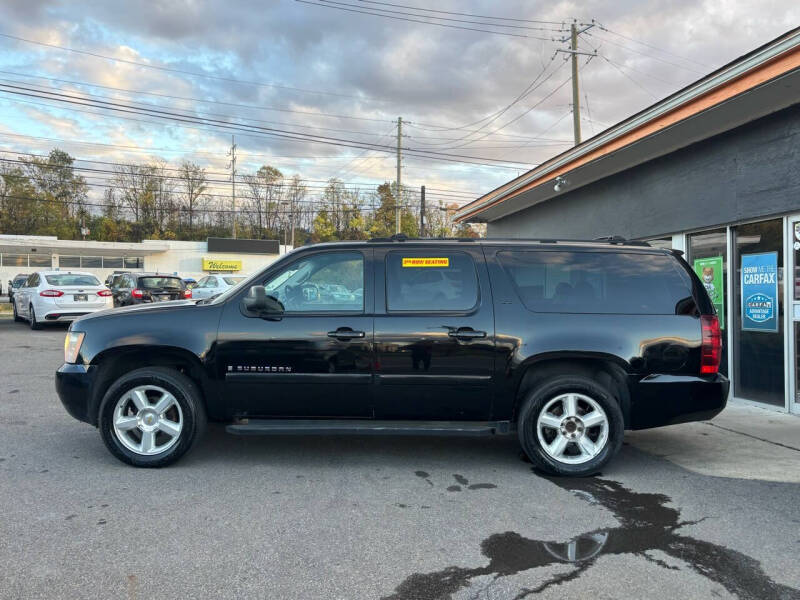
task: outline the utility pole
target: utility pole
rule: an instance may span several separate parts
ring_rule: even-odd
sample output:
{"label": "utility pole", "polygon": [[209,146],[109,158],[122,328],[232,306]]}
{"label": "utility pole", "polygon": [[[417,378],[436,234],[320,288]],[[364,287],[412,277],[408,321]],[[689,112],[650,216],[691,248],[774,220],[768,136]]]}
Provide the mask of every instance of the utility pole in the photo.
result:
{"label": "utility pole", "polygon": [[295,212],[294,214],[295,206],[295,198],[297,191],[295,186],[292,191],[290,203],[290,209],[291,231],[291,244],[294,249],[295,243]]}
{"label": "utility pole", "polygon": [[402,117],[398,117],[397,126],[397,155],[396,159],[397,163],[396,168],[397,173],[396,177],[397,181],[397,191],[395,201],[396,233],[400,233],[401,229],[401,221],[400,204],[402,199],[401,162],[401,151],[402,129]]}
{"label": "utility pole", "polygon": [[228,154],[231,158],[229,166],[231,170],[232,196],[232,212],[233,216],[232,223],[232,236],[235,240],[237,236],[236,213],[236,148],[235,139],[232,134],[232,143],[231,148]]}
{"label": "utility pole", "polygon": [[559,49],[555,52],[563,52],[571,55],[571,63],[572,71],[571,75],[572,91],[572,106],[574,138],[574,144],[577,145],[581,143],[580,109],[579,94],[579,80],[578,55],[597,56],[597,52],[583,52],[578,50],[578,36],[593,27],[594,23],[586,24],[582,24],[582,28],[578,30],[578,23],[573,21],[570,27],[570,37],[561,38],[561,43],[570,41],[570,49]]}
{"label": "utility pole", "polygon": [[580,117],[579,94],[578,65],[578,58],[577,54],[578,46],[578,38],[576,22],[572,22],[570,30],[571,36],[571,59],[572,73],[571,77],[572,83],[572,106],[573,118],[574,144],[577,145],[581,143]]}
{"label": "utility pole", "polygon": [[425,196],[426,188],[422,184],[420,192],[420,237],[425,237],[425,211],[426,205]]}

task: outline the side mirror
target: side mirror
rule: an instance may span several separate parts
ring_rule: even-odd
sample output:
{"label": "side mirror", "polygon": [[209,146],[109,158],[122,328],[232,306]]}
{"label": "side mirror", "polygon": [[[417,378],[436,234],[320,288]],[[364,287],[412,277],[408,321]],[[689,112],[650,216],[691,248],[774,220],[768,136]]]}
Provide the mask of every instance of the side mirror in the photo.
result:
{"label": "side mirror", "polygon": [[285,310],[283,304],[276,298],[267,294],[264,286],[257,285],[251,287],[243,300],[243,305],[248,312],[255,313],[257,316],[266,318],[282,316]]}

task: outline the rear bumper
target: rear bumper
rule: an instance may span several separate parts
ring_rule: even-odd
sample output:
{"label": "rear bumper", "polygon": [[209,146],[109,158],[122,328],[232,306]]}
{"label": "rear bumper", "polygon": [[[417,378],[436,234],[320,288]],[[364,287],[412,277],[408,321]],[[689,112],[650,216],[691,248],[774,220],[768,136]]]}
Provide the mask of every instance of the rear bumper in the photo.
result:
{"label": "rear bumper", "polygon": [[72,321],[83,315],[89,314],[89,311],[82,311],[80,312],[55,312],[49,313],[44,316],[44,321],[54,322],[59,321],[61,322]]}
{"label": "rear bumper", "polygon": [[629,429],[644,429],[666,425],[711,419],[724,409],[727,402],[730,384],[727,378],[720,374],[705,376],[651,375],[637,380],[630,383],[631,404]]}
{"label": "rear bumper", "polygon": [[56,391],[63,405],[69,414],[76,419],[93,425],[97,423],[96,410],[92,410],[92,392],[95,375],[96,367],[65,363],[56,371],[55,382]]}

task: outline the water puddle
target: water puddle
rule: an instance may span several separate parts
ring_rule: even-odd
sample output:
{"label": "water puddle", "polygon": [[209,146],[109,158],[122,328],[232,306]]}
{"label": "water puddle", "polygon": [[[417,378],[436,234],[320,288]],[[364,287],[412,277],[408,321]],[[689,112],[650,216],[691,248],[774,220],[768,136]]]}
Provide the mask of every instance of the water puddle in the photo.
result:
{"label": "water puddle", "polygon": [[[473,579],[493,575],[493,581],[532,569],[562,564],[573,565],[571,570],[546,577],[533,588],[521,590],[515,598],[520,599],[536,594],[564,582],[576,579],[592,567],[600,556],[630,554],[669,570],[689,569],[722,586],[732,595],[745,600],[800,600],[800,591],[777,583],[766,575],[758,561],[744,554],[726,547],[680,534],[676,530],[694,522],[680,521],[680,510],[666,506],[670,499],[666,495],[634,492],[613,481],[596,478],[580,479],[550,479],[553,483],[590,503],[598,504],[611,511],[621,524],[617,527],[589,532],[566,542],[528,539],[514,532],[497,533],[481,542],[481,552],[490,560],[486,566],[474,568],[451,566],[439,571],[413,574],[403,581],[386,600],[446,600],[462,589],[470,588]],[[671,564],[659,557],[664,555],[673,559]]]}

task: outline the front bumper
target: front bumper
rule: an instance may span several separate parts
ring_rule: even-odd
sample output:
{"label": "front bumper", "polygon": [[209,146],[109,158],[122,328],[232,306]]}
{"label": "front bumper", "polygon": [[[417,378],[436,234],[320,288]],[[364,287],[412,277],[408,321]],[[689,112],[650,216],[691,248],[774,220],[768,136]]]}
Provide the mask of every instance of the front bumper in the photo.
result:
{"label": "front bumper", "polygon": [[92,400],[92,393],[96,367],[65,363],[56,371],[55,382],[56,391],[62,403],[69,414],[76,419],[93,425],[97,425],[97,412]]}
{"label": "front bumper", "polygon": [[720,413],[726,406],[730,384],[728,379],[720,374],[705,376],[685,376],[660,374],[650,376],[630,382],[631,407],[629,429],[643,429],[680,423],[708,420]]}

